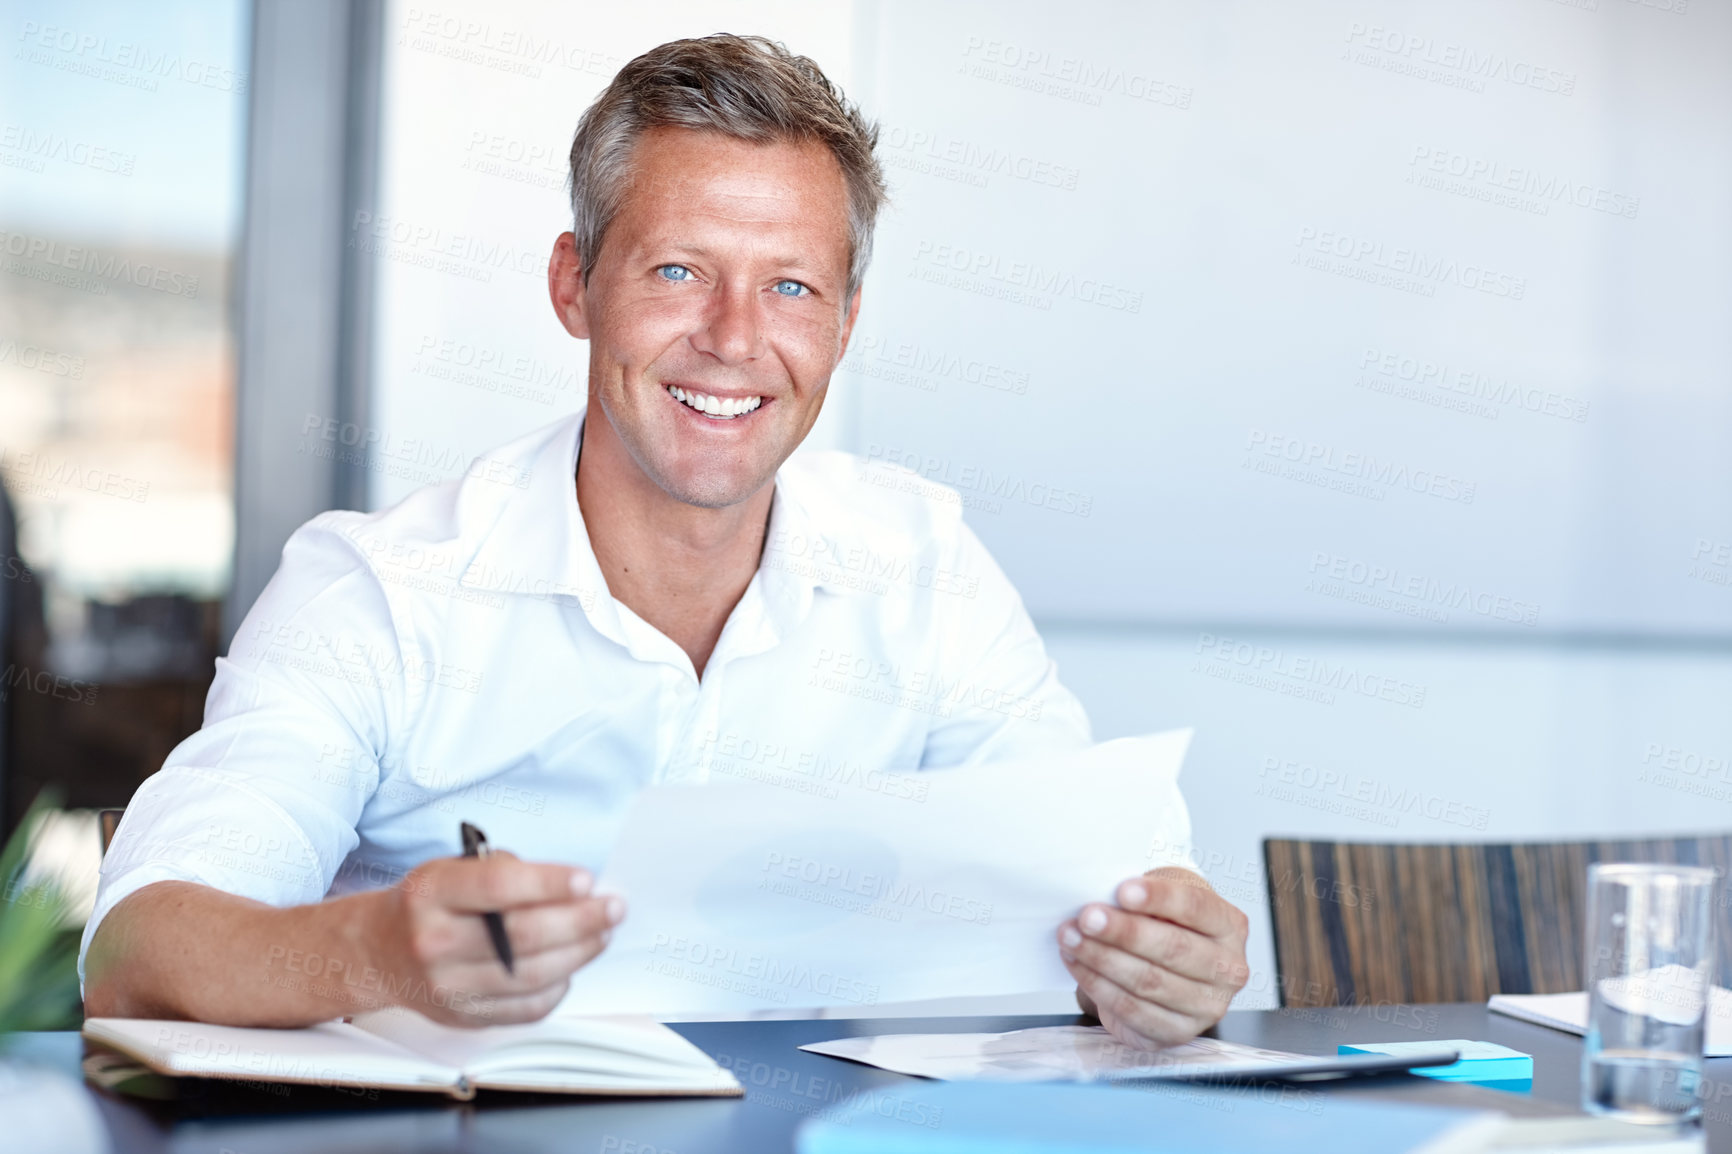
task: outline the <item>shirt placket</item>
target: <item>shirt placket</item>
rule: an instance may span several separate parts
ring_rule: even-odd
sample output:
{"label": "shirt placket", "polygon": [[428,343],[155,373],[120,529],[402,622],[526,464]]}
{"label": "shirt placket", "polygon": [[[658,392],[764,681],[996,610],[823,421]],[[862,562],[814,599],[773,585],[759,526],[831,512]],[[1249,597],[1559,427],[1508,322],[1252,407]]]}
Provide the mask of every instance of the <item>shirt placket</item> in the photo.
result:
{"label": "shirt placket", "polygon": [[782,636],[772,598],[786,595],[772,583],[768,589],[761,569],[746,591],[718,641],[676,743],[674,754],[668,765],[669,779],[693,784],[707,782],[717,742],[723,730],[723,709],[732,663],[774,648]]}
{"label": "shirt placket", "polygon": [[684,713],[674,738],[670,759],[666,768],[668,781],[683,784],[702,784],[709,779],[710,759],[720,727],[722,684],[726,676],[725,664],[710,666],[692,701]]}
{"label": "shirt placket", "polygon": [[705,688],[692,676],[689,667],[684,669],[664,664],[662,674],[663,688],[657,739],[657,756],[654,780],[657,784],[687,784],[702,780],[702,776],[695,772],[689,750],[695,720],[703,709],[706,695]]}

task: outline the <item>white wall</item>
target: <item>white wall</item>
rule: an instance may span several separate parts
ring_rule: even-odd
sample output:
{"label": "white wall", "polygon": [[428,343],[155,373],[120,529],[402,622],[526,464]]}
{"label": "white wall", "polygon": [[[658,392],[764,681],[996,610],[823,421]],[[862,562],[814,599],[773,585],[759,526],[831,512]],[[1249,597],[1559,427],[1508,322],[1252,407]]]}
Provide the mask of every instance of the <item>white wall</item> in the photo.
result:
{"label": "white wall", "polygon": [[470,454],[568,412],[581,394],[585,353],[552,320],[541,278],[552,237],[567,225],[563,158],[576,117],[624,59],[664,39],[721,29],[764,32],[815,58],[880,120],[894,204],[882,224],[855,348],[837,379],[817,440],[907,462],[964,490],[972,521],[1020,586],[1103,737],[1194,724],[1199,735],[1185,776],[1201,853],[1215,882],[1254,911],[1252,1005],[1273,1000],[1257,841],[1270,834],[1448,841],[1727,828],[1732,809],[1732,326],[1732,5],[1695,0],[1224,3],[572,5],[518,2],[391,8],[382,211],[354,239],[382,245],[375,503],[459,470]]}
{"label": "white wall", "polygon": [[[920,387],[869,381],[859,431],[863,444],[962,485],[986,540],[1018,575],[1036,613],[1101,621],[1239,620],[1350,625],[1462,629],[1732,631],[1732,597],[1685,574],[1700,538],[1724,538],[1732,513],[1732,275],[1732,5],[1697,4],[1681,16],[1621,0],[1588,11],[1547,1],[1400,4],[1307,0],[1299,3],[883,4],[862,92],[885,124],[899,203],[881,230],[862,365],[982,360],[1028,388],[1020,394],[923,372]],[[1392,608],[1366,608],[1312,589],[1339,558],[1343,591],[1391,597]]]}

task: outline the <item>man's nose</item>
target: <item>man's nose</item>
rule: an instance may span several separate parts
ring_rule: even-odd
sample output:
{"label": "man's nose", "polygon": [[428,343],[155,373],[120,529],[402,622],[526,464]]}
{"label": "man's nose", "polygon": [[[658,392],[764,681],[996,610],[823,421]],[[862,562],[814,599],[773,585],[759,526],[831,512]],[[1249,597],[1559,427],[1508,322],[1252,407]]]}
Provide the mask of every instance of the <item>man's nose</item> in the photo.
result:
{"label": "man's nose", "polygon": [[729,285],[718,289],[707,304],[702,324],[692,337],[692,344],[699,351],[713,356],[725,364],[737,364],[752,360],[762,355],[764,346],[761,304],[756,293],[749,286]]}

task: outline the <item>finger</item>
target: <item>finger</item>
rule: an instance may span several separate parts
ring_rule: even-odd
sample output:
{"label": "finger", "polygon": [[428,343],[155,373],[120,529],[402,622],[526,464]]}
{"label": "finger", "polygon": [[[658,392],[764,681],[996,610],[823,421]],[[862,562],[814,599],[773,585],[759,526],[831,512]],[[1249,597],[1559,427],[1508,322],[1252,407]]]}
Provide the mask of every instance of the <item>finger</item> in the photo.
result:
{"label": "finger", "polygon": [[1066,968],[1098,1009],[1100,1021],[1122,1042],[1146,1050],[1183,1043],[1195,1037],[1205,1025],[1187,1016],[1141,1000],[1088,966],[1076,961],[1065,961]]}
{"label": "finger", "polygon": [[623,900],[615,895],[520,908],[504,914],[504,923],[515,954],[520,956],[562,947],[590,938],[610,929],[623,919],[625,911]]}
{"label": "finger", "polygon": [[517,962],[516,975],[523,992],[529,992],[565,980],[600,954],[610,942],[611,934],[604,932],[570,945],[520,958]]}
{"label": "finger", "polygon": [[[624,901],[616,896],[522,907],[502,914],[515,963],[522,956],[570,945],[610,930],[625,915]],[[480,963],[502,968],[485,918],[479,913],[441,909],[431,912],[425,936],[425,959],[429,965],[473,964]]]}
{"label": "finger", "polygon": [[498,854],[483,858],[444,859],[427,865],[434,898],[441,905],[453,911],[472,912],[506,911],[515,907],[565,901],[589,895],[593,880],[587,870],[562,865],[524,862],[509,856]]}
{"label": "finger", "polygon": [[1068,925],[1060,931],[1060,956],[1077,961],[1140,998],[1199,1020],[1210,1022],[1219,1020],[1236,990],[1183,976],[1104,942],[1086,937]]}
{"label": "finger", "polygon": [[528,994],[483,998],[451,1007],[437,1017],[440,1021],[465,1027],[478,1028],[491,1025],[520,1024],[540,1020],[555,1008],[563,998],[569,986],[569,982],[562,982],[551,987]]}
{"label": "finger", "polygon": [[570,976],[600,953],[608,940],[599,934],[588,939],[554,949],[516,958],[513,970],[508,974],[496,958],[453,964],[442,968],[436,975],[438,981],[455,989],[470,991],[488,998],[527,996],[568,980]]}
{"label": "finger", "polygon": [[1110,945],[1181,976],[1203,982],[1217,981],[1221,975],[1221,967],[1229,952],[1222,942],[1172,922],[1099,904],[1089,904],[1074,918],[1074,926],[1083,938]]}
{"label": "finger", "polygon": [[1123,909],[1156,917],[1185,926],[1201,934],[1225,940],[1245,937],[1249,923],[1243,913],[1213,891],[1205,879],[1191,871],[1174,867],[1166,867],[1120,883],[1115,898]]}

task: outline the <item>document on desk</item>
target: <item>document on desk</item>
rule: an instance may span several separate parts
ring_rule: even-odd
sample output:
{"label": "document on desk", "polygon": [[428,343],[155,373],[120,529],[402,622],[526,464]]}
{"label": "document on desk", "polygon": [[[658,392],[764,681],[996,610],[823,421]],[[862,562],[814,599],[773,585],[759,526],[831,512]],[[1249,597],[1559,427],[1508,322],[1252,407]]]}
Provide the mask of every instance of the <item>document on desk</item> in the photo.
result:
{"label": "document on desk", "polygon": [[942,1080],[1032,1081],[1122,1079],[1185,1079],[1205,1075],[1252,1075],[1317,1061],[1305,1056],[1204,1037],[1151,1052],[1123,1045],[1101,1026],[1033,1027],[1002,1033],[918,1034],[851,1037],[801,1046],[802,1050],[863,1063],[900,1073]]}
{"label": "document on desk", "polygon": [[1177,778],[1191,732],[1182,730],[1109,742],[1076,753],[980,767],[858,776],[843,784],[791,781],[649,787],[636,800],[596,889],[625,896],[629,912],[603,954],[575,975],[560,1013],[637,1013],[666,1015],[861,1005],[962,995],[994,995],[1070,989],[1074,984],[1056,952],[1056,928],[1088,901],[1111,901],[1116,884],[1147,869],[1190,862],[1190,826]]}

